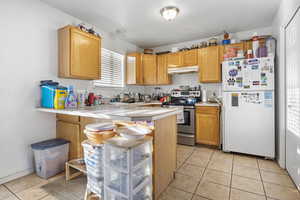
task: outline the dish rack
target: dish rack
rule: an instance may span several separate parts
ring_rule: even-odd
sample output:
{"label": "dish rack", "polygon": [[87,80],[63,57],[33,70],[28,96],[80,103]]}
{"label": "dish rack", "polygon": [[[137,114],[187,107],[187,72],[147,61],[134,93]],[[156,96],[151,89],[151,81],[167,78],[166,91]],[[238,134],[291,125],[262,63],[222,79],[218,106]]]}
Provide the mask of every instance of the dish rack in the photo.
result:
{"label": "dish rack", "polygon": [[153,149],[152,144],[152,137],[146,137],[136,140],[129,140],[125,138],[119,137],[115,137],[105,141],[104,148],[104,191],[104,200],[152,200],[152,153]]}

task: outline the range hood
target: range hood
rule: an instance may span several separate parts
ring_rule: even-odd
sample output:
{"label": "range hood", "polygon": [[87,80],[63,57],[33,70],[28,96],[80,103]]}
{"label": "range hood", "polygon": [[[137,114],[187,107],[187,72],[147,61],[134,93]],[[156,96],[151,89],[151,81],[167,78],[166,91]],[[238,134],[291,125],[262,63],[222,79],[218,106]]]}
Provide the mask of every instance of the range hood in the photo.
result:
{"label": "range hood", "polygon": [[168,70],[168,74],[176,74],[185,73],[189,73],[198,72],[199,68],[199,66],[190,66],[186,67],[169,67]]}

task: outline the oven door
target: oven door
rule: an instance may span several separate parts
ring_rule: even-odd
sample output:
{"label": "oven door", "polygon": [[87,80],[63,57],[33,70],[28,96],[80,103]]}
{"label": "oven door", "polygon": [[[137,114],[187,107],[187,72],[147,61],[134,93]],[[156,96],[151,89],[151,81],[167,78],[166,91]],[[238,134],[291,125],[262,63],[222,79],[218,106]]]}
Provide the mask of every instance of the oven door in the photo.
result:
{"label": "oven door", "polygon": [[184,110],[184,123],[178,124],[178,132],[183,133],[189,133],[194,134],[195,132],[195,109],[191,107],[192,108],[185,107]]}

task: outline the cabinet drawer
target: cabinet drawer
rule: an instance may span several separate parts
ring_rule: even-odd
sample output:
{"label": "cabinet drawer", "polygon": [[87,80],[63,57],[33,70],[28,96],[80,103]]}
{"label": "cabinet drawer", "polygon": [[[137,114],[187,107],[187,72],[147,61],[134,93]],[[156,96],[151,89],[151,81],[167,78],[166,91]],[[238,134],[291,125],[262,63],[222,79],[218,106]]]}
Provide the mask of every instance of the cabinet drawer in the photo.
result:
{"label": "cabinet drawer", "polygon": [[79,123],[80,118],[79,117],[79,116],[68,115],[62,114],[56,114],[57,121],[58,120],[68,122],[75,123]]}
{"label": "cabinet drawer", "polygon": [[218,113],[220,109],[218,108],[220,107],[214,106],[197,106],[196,109],[196,113],[201,113],[214,114]]}

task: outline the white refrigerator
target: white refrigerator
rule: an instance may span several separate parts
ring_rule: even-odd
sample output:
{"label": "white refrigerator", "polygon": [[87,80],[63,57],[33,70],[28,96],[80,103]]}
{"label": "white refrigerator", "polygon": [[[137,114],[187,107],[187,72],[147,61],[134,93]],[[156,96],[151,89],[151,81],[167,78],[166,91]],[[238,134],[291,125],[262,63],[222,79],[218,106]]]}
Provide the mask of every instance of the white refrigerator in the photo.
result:
{"label": "white refrigerator", "polygon": [[242,153],[261,156],[269,158],[275,158],[275,127],[274,122],[275,118],[274,111],[274,57],[267,57],[265,58],[258,58],[229,61],[223,62],[222,67],[223,91],[223,151]]}

